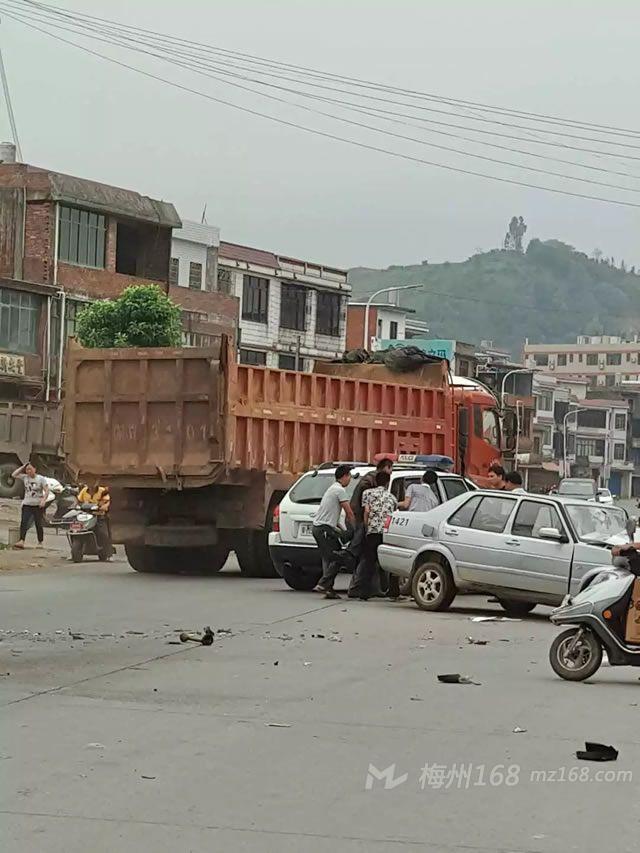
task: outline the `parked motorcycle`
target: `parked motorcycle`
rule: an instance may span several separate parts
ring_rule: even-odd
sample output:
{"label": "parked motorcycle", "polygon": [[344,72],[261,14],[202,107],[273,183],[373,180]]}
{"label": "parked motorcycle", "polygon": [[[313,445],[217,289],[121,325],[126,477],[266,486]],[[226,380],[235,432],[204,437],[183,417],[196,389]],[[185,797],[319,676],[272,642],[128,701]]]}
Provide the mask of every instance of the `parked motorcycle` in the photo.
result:
{"label": "parked motorcycle", "polygon": [[[605,651],[612,666],[640,666],[640,564],[640,554],[630,544],[613,562],[613,566],[603,568],[584,589],[574,596],[567,596],[563,605],[553,611],[550,618],[554,624],[575,626],[564,631],[555,638],[551,646],[549,656],[552,669],[562,678],[572,681],[582,681],[594,675],[600,667]],[[630,540],[636,524],[634,519],[629,525],[628,532]]]}
{"label": "parked motorcycle", "polygon": [[45,525],[50,526],[61,520],[67,512],[76,506],[77,502],[76,497],[79,492],[78,488],[70,485],[66,485],[53,478],[48,477],[46,478],[49,488],[49,493],[45,503],[44,512],[44,521]]}
{"label": "parked motorcycle", "polygon": [[58,524],[65,529],[70,546],[72,561],[78,563],[83,561],[84,556],[97,556],[100,561],[107,561],[112,555],[113,549],[110,543],[104,545],[99,534],[98,525],[105,522],[103,517],[99,516],[99,507],[95,504],[84,503],[79,506],[67,512]]}

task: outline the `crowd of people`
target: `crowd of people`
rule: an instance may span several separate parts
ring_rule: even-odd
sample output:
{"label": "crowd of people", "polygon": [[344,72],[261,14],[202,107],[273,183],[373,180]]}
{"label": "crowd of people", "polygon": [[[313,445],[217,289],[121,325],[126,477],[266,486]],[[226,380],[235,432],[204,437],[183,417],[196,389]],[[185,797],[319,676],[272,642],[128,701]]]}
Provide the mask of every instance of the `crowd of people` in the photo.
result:
{"label": "crowd of people", "polygon": [[[438,506],[440,502],[434,489],[438,477],[434,470],[426,470],[420,483],[408,486],[404,499],[399,501],[389,490],[393,461],[387,457],[379,461],[375,469],[360,479],[350,499],[347,490],[351,480],[351,465],[339,465],[335,471],[335,482],[326,490],[314,519],[312,531],[322,557],[322,577],[314,590],[329,599],[341,598],[334,588],[337,575],[349,560],[353,571],[347,597],[363,600],[384,595],[394,602],[401,599],[398,576],[390,574],[385,578],[378,566],[377,552],[382,540],[386,518],[398,509],[414,512],[425,512]],[[507,472],[497,461],[490,466],[487,478],[477,478],[479,487],[524,494],[522,476],[516,471]],[[341,531],[339,525],[343,511],[346,519],[347,531]],[[343,549],[343,538],[346,532],[349,544]],[[386,594],[382,586],[386,583]]]}

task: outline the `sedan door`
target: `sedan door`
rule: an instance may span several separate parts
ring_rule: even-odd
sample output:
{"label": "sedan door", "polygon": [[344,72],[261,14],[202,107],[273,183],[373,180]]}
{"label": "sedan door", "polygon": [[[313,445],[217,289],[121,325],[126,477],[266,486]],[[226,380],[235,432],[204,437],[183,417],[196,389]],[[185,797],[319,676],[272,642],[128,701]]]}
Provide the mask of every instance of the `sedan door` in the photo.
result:
{"label": "sedan door", "polygon": [[508,586],[510,577],[517,571],[518,550],[504,533],[508,522],[518,502],[516,496],[473,494],[441,527],[441,538],[450,549],[456,560],[460,577],[474,583],[489,585],[497,583]]}
{"label": "sedan door", "polygon": [[[556,507],[550,502],[524,497],[520,502],[511,526],[511,533],[508,539],[518,550],[518,558],[517,569],[513,576],[513,588],[556,596],[561,599],[566,592],[574,547]],[[565,541],[559,541],[541,538],[539,531],[544,528],[552,528],[558,531]]]}

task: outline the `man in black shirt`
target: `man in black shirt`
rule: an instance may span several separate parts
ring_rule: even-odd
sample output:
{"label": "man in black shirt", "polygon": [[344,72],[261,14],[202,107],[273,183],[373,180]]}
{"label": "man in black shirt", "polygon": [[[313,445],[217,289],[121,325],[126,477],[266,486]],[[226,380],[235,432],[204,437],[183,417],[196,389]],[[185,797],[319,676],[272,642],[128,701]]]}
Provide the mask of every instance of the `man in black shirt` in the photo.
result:
{"label": "man in black shirt", "polygon": [[[365,569],[364,546],[366,531],[364,525],[364,508],[362,504],[362,497],[365,491],[376,487],[376,475],[382,471],[390,474],[393,468],[393,460],[385,458],[378,461],[375,471],[372,471],[360,479],[351,498],[351,507],[353,511],[355,520],[353,536],[347,550],[351,556],[356,562],[348,592],[348,598],[359,598],[363,594]],[[374,582],[374,589],[379,585]]]}

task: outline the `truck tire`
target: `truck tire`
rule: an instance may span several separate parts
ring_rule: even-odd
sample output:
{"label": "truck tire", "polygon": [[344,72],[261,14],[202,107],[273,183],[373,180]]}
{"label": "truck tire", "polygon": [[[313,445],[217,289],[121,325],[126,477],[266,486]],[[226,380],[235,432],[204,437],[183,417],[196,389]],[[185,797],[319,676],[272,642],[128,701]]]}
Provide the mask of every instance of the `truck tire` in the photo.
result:
{"label": "truck tire", "polygon": [[19,479],[14,479],[11,475],[16,467],[14,463],[5,463],[0,465],[0,498],[17,498],[22,497],[24,489],[23,481]]}
{"label": "truck tire", "polygon": [[274,578],[279,576],[271,560],[268,548],[268,530],[250,530],[237,534],[233,547],[242,573],[245,577],[258,578]]}
{"label": "truck tire", "polygon": [[220,571],[228,558],[229,550],[227,546],[198,547],[184,548],[172,548],[132,545],[125,545],[125,552],[129,563],[135,571],[143,573],[183,574],[191,574],[212,575]]}

